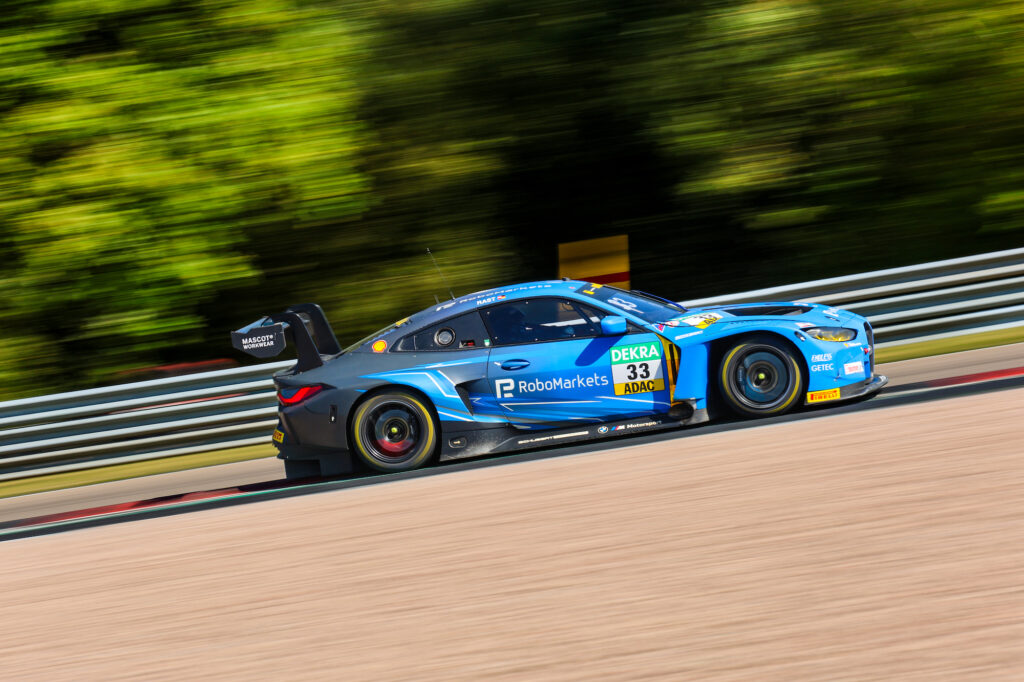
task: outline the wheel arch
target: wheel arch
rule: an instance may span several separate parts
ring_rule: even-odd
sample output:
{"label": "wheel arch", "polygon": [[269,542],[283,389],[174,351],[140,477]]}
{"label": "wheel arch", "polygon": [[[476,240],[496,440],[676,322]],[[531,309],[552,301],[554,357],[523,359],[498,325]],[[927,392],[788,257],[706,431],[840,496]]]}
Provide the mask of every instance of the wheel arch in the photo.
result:
{"label": "wheel arch", "polygon": [[437,407],[427,394],[419,388],[409,384],[385,382],[368,389],[357,398],[350,406],[345,418],[347,442],[350,451],[354,452],[354,439],[353,418],[359,406],[374,396],[391,391],[405,392],[413,395],[424,402],[428,409],[438,435],[438,445],[442,441],[441,437],[443,433],[441,427],[441,422],[437,413]]}
{"label": "wheel arch", "polygon": [[352,419],[357,409],[360,405],[376,395],[390,391],[406,392],[411,394],[424,401],[429,408],[435,421],[438,421],[437,409],[434,403],[426,393],[415,386],[409,384],[386,382],[375,385],[371,388],[367,389],[355,400],[350,405],[346,418],[346,430],[351,435],[351,425]]}
{"label": "wheel arch", "polygon": [[726,352],[730,348],[741,339],[758,338],[768,338],[781,344],[791,349],[803,373],[805,383],[810,380],[809,367],[805,355],[794,341],[778,330],[770,329],[749,329],[716,338],[708,342],[709,348],[707,368],[708,390],[708,403],[713,406],[716,413],[723,407],[717,379],[717,375]]}

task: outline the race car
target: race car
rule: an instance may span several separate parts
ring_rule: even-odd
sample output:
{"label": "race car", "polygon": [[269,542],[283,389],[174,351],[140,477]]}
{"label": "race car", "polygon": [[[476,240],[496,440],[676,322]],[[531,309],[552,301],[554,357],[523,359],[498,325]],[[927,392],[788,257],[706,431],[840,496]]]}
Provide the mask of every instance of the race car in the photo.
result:
{"label": "race car", "polygon": [[553,280],[490,289],[434,305],[342,349],[319,305],[303,304],[260,319],[232,333],[233,347],[257,357],[275,357],[292,341],[298,357],[294,366],[274,374],[279,403],[279,422],[272,436],[289,478],[347,473],[358,467],[387,472],[413,469],[429,463],[698,424],[724,414],[756,418],[783,414],[795,408],[868,397],[887,384],[886,377],[875,374],[872,326],[860,315],[819,304],[800,302],[753,303],[691,309],[654,295],[577,280]]}

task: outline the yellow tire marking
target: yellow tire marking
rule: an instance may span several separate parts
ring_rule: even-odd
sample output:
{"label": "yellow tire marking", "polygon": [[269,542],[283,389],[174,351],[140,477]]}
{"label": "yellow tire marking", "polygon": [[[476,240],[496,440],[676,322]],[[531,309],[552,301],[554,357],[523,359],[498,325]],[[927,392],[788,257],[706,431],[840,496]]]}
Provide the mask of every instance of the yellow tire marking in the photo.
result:
{"label": "yellow tire marking", "polygon": [[792,393],[785,403],[772,411],[778,411],[787,408],[796,398],[799,392],[800,386],[802,382],[802,377],[799,365],[795,358],[789,357],[790,363],[794,371],[795,379],[793,391]]}
{"label": "yellow tire marking", "polygon": [[729,388],[728,373],[729,364],[732,358],[736,353],[744,348],[746,344],[736,346],[728,355],[722,365],[721,384],[723,389],[727,394],[730,400],[735,403],[739,403],[735,396]]}
{"label": "yellow tire marking", "polygon": [[[430,447],[425,447],[419,458],[411,461],[417,464],[432,453],[435,445],[435,436],[433,420],[430,415],[430,411],[414,397],[407,395],[401,396],[421,409],[421,418],[426,422],[427,430],[427,442]],[[374,461],[380,461],[367,451],[363,444],[361,436],[362,424],[362,418],[373,402],[373,398],[361,403],[352,420],[355,427],[355,442],[360,452],[364,457]]]}
{"label": "yellow tire marking", "polygon": [[366,458],[372,459],[372,456],[368,453],[363,445],[361,433],[362,427],[362,418],[367,408],[371,401],[367,400],[359,406],[356,414],[353,419],[353,422],[355,426],[355,442],[361,454]]}

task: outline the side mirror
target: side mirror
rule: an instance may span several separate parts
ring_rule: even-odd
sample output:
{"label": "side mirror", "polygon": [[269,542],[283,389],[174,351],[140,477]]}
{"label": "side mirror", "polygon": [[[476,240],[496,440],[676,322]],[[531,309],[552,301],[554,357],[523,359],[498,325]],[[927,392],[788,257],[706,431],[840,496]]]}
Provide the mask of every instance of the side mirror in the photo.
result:
{"label": "side mirror", "polygon": [[602,335],[609,336],[620,336],[626,334],[627,330],[627,321],[623,316],[607,316],[601,319],[601,327]]}

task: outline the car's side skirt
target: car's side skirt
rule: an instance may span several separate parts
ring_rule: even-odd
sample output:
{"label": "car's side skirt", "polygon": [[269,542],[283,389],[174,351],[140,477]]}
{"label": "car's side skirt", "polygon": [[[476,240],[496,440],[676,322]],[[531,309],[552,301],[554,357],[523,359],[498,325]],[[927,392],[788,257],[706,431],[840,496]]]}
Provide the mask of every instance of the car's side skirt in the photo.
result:
{"label": "car's side skirt", "polygon": [[571,427],[539,431],[523,431],[510,426],[499,428],[446,434],[439,460],[447,461],[497,453],[548,447],[569,443],[617,437],[629,434],[653,431],[706,422],[709,418],[706,409],[700,409],[687,419],[683,420],[667,415],[657,415],[600,423],[583,423]]}

